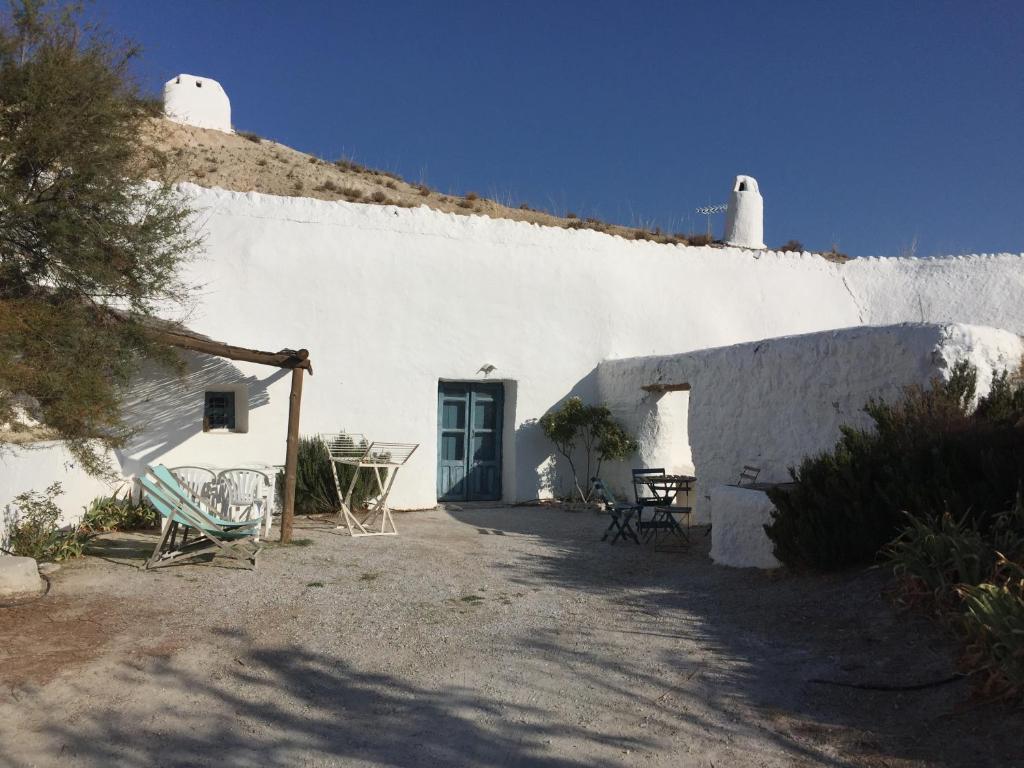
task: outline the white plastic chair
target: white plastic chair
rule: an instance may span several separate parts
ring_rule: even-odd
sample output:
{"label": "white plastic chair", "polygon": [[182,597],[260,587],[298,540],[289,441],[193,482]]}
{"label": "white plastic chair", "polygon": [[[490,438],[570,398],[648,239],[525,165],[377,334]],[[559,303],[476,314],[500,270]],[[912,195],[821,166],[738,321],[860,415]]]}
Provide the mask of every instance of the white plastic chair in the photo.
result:
{"label": "white plastic chair", "polygon": [[268,493],[273,487],[273,483],[265,471],[250,468],[238,467],[221,471],[217,477],[221,499],[226,508],[225,513],[232,520],[247,520],[263,518],[265,527],[268,532],[272,506]]}
{"label": "white plastic chair", "polygon": [[209,505],[216,494],[216,487],[218,478],[216,469],[202,465],[188,465],[171,468],[170,471],[182,486],[190,492],[196,500],[201,501]]}

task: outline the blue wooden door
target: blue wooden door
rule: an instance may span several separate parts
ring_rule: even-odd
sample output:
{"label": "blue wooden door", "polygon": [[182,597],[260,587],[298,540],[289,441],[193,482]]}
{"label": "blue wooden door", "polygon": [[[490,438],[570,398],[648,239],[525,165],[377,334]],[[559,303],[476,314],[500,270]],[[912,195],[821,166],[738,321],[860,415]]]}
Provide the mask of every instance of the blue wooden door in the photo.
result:
{"label": "blue wooden door", "polygon": [[437,496],[442,501],[470,501],[499,500],[501,496],[501,435],[503,415],[503,386],[499,383],[477,383],[443,382],[439,385],[438,408],[438,467]]}

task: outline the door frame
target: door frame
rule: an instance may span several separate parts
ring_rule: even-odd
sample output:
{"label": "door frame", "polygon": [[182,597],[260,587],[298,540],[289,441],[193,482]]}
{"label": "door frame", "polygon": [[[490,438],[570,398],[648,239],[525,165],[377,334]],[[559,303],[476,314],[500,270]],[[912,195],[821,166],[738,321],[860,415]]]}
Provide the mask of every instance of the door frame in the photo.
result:
{"label": "door frame", "polygon": [[[505,442],[507,438],[508,424],[509,383],[503,380],[481,380],[439,379],[437,385],[437,407],[435,481],[436,496],[438,501],[460,502],[483,501],[499,502],[505,498],[506,476],[506,459]],[[439,485],[442,457],[443,415],[444,390],[446,386],[466,388],[466,405],[463,459],[465,463],[465,493],[459,496],[441,495]],[[492,495],[474,497],[471,482],[472,466],[471,455],[473,440],[473,420],[474,392],[476,388],[493,390],[497,409],[494,430],[495,434],[494,445],[496,471],[495,475],[496,493]],[[514,408],[514,394],[511,402]]]}

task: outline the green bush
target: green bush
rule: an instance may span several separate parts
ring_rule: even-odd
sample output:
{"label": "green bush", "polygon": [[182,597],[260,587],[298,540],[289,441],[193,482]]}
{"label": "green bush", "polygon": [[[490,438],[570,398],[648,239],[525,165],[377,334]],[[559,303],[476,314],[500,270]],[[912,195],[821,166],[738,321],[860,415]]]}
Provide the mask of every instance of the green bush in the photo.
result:
{"label": "green bush", "polygon": [[[300,438],[297,463],[295,509],[296,514],[319,514],[336,512],[341,508],[325,443],[320,436]],[[363,468],[353,490],[353,508],[365,506],[366,501],[380,492],[372,469]],[[345,464],[335,464],[343,494],[347,489],[357,468]],[[278,502],[283,504],[284,477],[283,472],[278,474],[277,483]],[[387,483],[387,469],[380,469],[382,482]]]}
{"label": "green bush", "polygon": [[[610,460],[623,460],[636,451],[637,443],[612,417],[609,409],[603,405],[584,405],[580,397],[569,397],[560,408],[550,411],[542,416],[539,423],[543,432],[569,464],[575,489],[582,501],[587,502],[591,496],[590,477],[599,477],[603,462]],[[581,449],[585,463],[584,487],[580,482],[576,462]]]}
{"label": "green bush", "polygon": [[1024,697],[1024,565],[1001,558],[991,581],[977,585],[961,585],[959,592],[963,599],[963,629],[967,642],[963,663],[967,670],[981,679],[981,690],[984,695],[1018,699]]}
{"label": "green bush", "polygon": [[157,527],[159,523],[159,516],[155,509],[144,501],[137,504],[133,504],[127,491],[124,496],[119,498],[116,494],[109,497],[99,497],[93,500],[86,509],[80,525],[80,530],[85,533],[96,533],[119,530],[133,530]]}
{"label": "green bush", "polygon": [[58,561],[81,556],[84,539],[77,530],[66,531],[59,527],[60,510],[54,500],[63,493],[60,482],[54,482],[41,493],[34,490],[24,492],[13,499],[19,515],[10,532],[10,548],[15,555],[31,557],[39,561]]}
{"label": "green bush", "polygon": [[1017,504],[995,517],[984,534],[965,520],[955,520],[950,514],[922,519],[908,516],[909,528],[885,551],[898,579],[899,594],[906,604],[928,607],[960,634],[967,645],[960,666],[978,682],[984,696],[1015,698],[1024,697],[1024,566],[1024,495],[1018,495]]}
{"label": "green bush", "polygon": [[905,602],[943,609],[955,604],[958,598],[957,588],[963,584],[979,585],[989,576],[995,563],[995,552],[979,531],[964,518],[958,520],[946,512],[937,519],[920,519],[907,514],[908,527],[884,552],[899,581],[901,593]]}
{"label": "green bush", "polygon": [[841,439],[833,451],[805,459],[792,474],[794,485],[768,491],[776,509],[766,531],[775,545],[775,555],[787,565],[832,570],[872,561],[906,524],[905,512],[923,520],[940,509],[986,534],[1001,511],[1010,507],[1024,477],[1024,411],[1019,384],[1003,376],[972,413],[970,406],[975,393],[976,371],[967,364],[958,364],[947,382],[933,381],[931,388],[907,387],[903,401],[893,404],[873,400],[864,408],[874,424],[874,429],[841,428]]}

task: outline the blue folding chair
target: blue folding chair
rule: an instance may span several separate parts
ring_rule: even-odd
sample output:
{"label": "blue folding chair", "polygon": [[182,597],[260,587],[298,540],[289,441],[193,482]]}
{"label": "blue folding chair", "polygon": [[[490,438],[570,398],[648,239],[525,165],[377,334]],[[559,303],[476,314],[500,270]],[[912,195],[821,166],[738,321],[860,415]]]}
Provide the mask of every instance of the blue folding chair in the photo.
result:
{"label": "blue folding chair", "polygon": [[608,537],[614,530],[615,534],[610,543],[613,545],[620,538],[631,539],[640,544],[639,538],[631,522],[643,507],[639,504],[617,501],[599,478],[591,478],[592,489],[605,505],[605,510],[611,517],[610,523],[600,541],[606,541]]}

